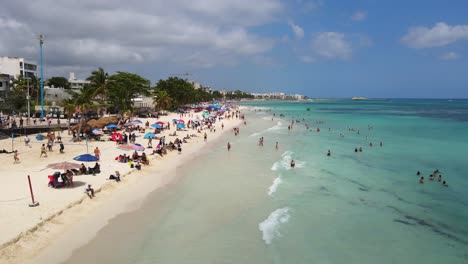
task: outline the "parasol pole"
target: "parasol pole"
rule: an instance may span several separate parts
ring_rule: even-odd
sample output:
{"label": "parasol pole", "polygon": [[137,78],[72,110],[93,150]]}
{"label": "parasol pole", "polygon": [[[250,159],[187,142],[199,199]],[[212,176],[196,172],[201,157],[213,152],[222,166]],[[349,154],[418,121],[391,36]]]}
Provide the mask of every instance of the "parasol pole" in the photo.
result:
{"label": "parasol pole", "polygon": [[88,137],[86,134],[86,144],[87,150],[87,154],[89,154],[88,143]]}
{"label": "parasol pole", "polygon": [[30,179],[30,175],[28,175],[28,179],[30,192],[31,196],[32,202],[33,203],[29,204],[29,207],[35,207],[39,205],[39,202],[38,202],[34,200],[34,196],[32,188],[31,180]]}

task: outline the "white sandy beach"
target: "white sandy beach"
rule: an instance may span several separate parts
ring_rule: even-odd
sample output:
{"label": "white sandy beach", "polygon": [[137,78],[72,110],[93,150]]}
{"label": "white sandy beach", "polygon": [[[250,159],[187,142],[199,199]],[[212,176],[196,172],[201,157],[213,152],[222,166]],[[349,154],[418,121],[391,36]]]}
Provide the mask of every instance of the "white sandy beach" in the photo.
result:
{"label": "white sandy beach", "polygon": [[[163,157],[156,155],[150,155],[150,166],[143,166],[142,170],[131,169],[128,164],[117,162],[114,158],[120,154],[132,154],[116,148],[116,143],[109,141],[102,142],[88,141],[88,150],[91,154],[97,146],[101,151],[101,173],[94,176],[90,175],[74,176],[75,187],[56,189],[47,186],[48,176],[57,170],[45,168],[48,164],[64,161],[75,162],[72,157],[87,153],[86,142],[74,143],[70,141],[71,137],[65,131],[61,136],[65,146],[65,154],[60,153],[56,144],[52,153],[48,152],[48,158],[39,158],[41,145],[45,141],[38,141],[31,135],[31,147],[25,146],[22,138],[15,138],[14,147],[19,153],[20,163],[13,164],[13,154],[0,154],[0,159],[3,165],[1,177],[3,187],[0,195],[0,263],[22,263],[35,259],[31,263],[57,263],[71,254],[72,250],[86,243],[113,217],[120,213],[137,208],[147,194],[175,179],[177,166],[190,160],[197,152],[206,147],[226,133],[232,133],[232,129],[241,123],[240,119],[224,119],[216,124],[216,132],[205,131],[208,135],[208,142],[203,141],[203,132],[183,145],[182,155],[173,150]],[[30,199],[27,175],[30,175],[36,201],[41,204],[36,207],[29,207]],[[139,119],[146,123],[147,119],[151,124],[159,120],[167,122],[175,118],[179,119],[179,114],[174,113],[159,118]],[[83,192],[87,184],[92,184],[97,196],[92,200]],[[117,169],[123,177],[121,182],[107,180]],[[0,140],[0,149],[12,150],[11,140]],[[146,146],[148,141],[142,138],[144,134],[136,132],[137,137],[136,142]],[[162,131],[168,143],[176,138],[168,136],[174,129]],[[179,138],[196,132],[192,130],[176,132]],[[60,246],[60,254],[57,254],[55,244],[59,245],[65,243],[67,247]],[[84,165],[93,166],[93,162]],[[221,130],[221,122],[225,124]],[[182,119],[189,120],[188,116]]]}

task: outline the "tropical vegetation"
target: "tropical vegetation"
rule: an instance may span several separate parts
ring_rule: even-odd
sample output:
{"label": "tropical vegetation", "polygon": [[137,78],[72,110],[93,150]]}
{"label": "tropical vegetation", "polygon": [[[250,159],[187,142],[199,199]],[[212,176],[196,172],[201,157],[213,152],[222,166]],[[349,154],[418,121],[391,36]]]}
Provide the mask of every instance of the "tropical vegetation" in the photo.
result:
{"label": "tropical vegetation", "polygon": [[[192,83],[177,77],[170,77],[164,80],[160,80],[152,87],[150,81],[136,74],[132,73],[119,71],[114,74],[110,75],[103,68],[99,68],[93,71],[87,79],[90,83],[85,85],[80,91],[69,89],[70,85],[67,79],[63,77],[52,77],[46,81],[46,84],[56,87],[63,87],[70,95],[70,99],[63,100],[60,105],[64,107],[64,112],[69,116],[76,112],[88,113],[89,112],[100,113],[105,112],[116,113],[135,112],[134,99],[140,96],[152,97],[153,105],[152,109],[145,109],[148,111],[174,110],[186,105],[195,104],[206,101],[227,99],[232,100],[237,100],[245,98],[254,98],[250,94],[238,90],[233,92],[229,92],[223,96],[219,91],[214,91],[210,93],[203,88],[199,89],[195,89]],[[22,111],[26,109],[27,80],[20,76],[14,82],[14,88],[9,92],[7,105],[11,109]],[[29,86],[32,104],[31,109],[34,109],[34,104],[39,104],[40,96],[39,79],[33,78],[29,80]]]}

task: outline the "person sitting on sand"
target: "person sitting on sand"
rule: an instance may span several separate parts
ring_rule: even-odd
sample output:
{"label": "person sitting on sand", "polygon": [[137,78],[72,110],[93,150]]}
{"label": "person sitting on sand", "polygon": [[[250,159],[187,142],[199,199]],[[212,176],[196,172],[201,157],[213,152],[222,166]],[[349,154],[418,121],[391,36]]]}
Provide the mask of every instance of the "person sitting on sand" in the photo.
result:
{"label": "person sitting on sand", "polygon": [[120,182],[120,173],[119,171],[115,171],[115,175],[112,175],[112,173],[109,177],[109,180],[115,180],[116,182]]}
{"label": "person sitting on sand", "polygon": [[148,157],[147,156],[145,152],[143,152],[141,156],[141,160],[144,165],[149,165]]}
{"label": "person sitting on sand", "polygon": [[141,165],[139,161],[137,160],[134,161],[134,166],[137,170],[141,170]]}
{"label": "person sitting on sand", "polygon": [[91,186],[91,184],[88,184],[88,186],[85,190],[85,191],[90,198],[96,197],[94,195],[94,190]]}
{"label": "person sitting on sand", "polygon": [[419,181],[420,184],[424,184],[424,177],[421,177]]}
{"label": "person sitting on sand", "polygon": [[60,144],[60,150],[59,148],[60,153],[64,153],[64,145],[61,141]]}
{"label": "person sitting on sand", "polygon": [[79,172],[80,170],[80,174],[86,174],[87,170],[85,165],[82,163],[81,162],[81,166]]}

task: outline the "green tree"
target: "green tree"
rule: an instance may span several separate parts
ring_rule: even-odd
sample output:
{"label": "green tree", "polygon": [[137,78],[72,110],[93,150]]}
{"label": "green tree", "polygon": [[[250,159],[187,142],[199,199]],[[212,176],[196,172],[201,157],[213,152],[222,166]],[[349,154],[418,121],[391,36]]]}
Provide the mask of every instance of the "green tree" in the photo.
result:
{"label": "green tree", "polygon": [[167,91],[165,90],[156,90],[154,94],[153,101],[155,105],[155,109],[159,111],[161,110],[165,110],[170,108],[173,101],[173,99],[169,97],[169,95]]}
{"label": "green tree", "polygon": [[94,90],[94,97],[98,97],[101,103],[104,103],[107,98],[107,93],[109,81],[109,77],[108,73],[105,72],[103,68],[99,67],[98,70],[93,71],[89,77],[88,76],[87,80],[90,81],[90,85]]}
{"label": "green tree", "polygon": [[71,88],[70,84],[66,78],[62,77],[52,77],[47,80],[47,85],[56,87],[60,87],[65,89],[69,89]]}
{"label": "green tree", "polygon": [[221,99],[223,97],[221,93],[219,91],[215,90],[216,91],[213,91],[212,95],[214,99]]}
{"label": "green tree", "polygon": [[151,94],[150,81],[136,74],[124,72],[117,72],[117,73],[109,77],[109,81],[107,84],[107,93],[109,101],[117,108],[119,112],[133,111],[133,99],[140,95],[144,96],[148,96]]}
{"label": "green tree", "polygon": [[197,93],[192,84],[182,79],[175,77],[170,77],[166,80],[159,80],[156,86],[156,91],[164,90],[168,93],[169,97],[173,99],[173,107],[179,106],[196,102],[198,98]]}

